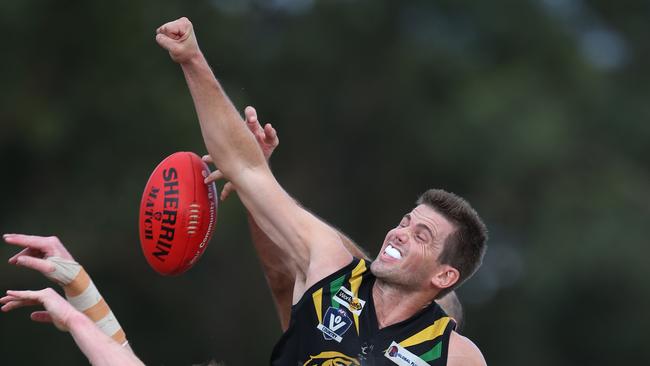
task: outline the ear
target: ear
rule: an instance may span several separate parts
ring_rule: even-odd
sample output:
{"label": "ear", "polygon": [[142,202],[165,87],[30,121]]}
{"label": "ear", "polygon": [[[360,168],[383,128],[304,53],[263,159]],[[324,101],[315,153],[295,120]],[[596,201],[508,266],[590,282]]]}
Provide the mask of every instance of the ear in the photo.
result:
{"label": "ear", "polygon": [[448,288],[452,286],[457,283],[460,277],[459,271],[455,268],[451,266],[447,265],[442,265],[440,271],[433,277],[431,281],[434,286],[440,289]]}

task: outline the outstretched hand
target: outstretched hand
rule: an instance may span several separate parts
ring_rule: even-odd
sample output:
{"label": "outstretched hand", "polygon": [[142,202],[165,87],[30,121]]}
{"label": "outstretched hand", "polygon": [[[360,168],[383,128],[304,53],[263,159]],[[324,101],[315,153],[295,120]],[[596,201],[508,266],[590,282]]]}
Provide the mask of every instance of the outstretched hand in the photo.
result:
{"label": "outstretched hand", "polygon": [[58,257],[72,261],[75,260],[58,238],[54,236],[46,237],[17,234],[4,234],[3,238],[6,243],[24,248],[24,249],[9,259],[7,263],[33,269],[49,277],[49,276],[55,269],[54,264],[46,259],[52,257]]}
{"label": "outstretched hand", "polygon": [[[263,154],[267,161],[269,160],[274,150],[279,144],[279,139],[276,131],[269,122],[262,127],[259,121],[256,110],[251,106],[245,107],[245,121],[248,128],[255,137],[258,144],[262,150]],[[223,202],[235,189],[231,182],[227,182],[221,192],[220,198]],[[216,170],[205,178],[204,183],[209,184],[224,177],[220,170]],[[212,158],[208,155],[203,155],[202,160],[208,163],[213,163]]]}
{"label": "outstretched hand", "polygon": [[194,33],[192,23],[185,17],[183,17],[163,25],[156,30],[156,41],[161,47],[168,51],[173,61],[182,64],[188,62],[194,57],[200,54],[197,40]]}
{"label": "outstretched hand", "polygon": [[80,314],[75,308],[50,287],[39,291],[14,291],[10,290],[6,292],[6,296],[0,298],[1,310],[7,312],[19,308],[27,306],[42,305],[46,311],[36,311],[31,313],[31,320],[39,322],[49,322],[54,324],[60,331],[68,331],[71,319],[76,314]]}

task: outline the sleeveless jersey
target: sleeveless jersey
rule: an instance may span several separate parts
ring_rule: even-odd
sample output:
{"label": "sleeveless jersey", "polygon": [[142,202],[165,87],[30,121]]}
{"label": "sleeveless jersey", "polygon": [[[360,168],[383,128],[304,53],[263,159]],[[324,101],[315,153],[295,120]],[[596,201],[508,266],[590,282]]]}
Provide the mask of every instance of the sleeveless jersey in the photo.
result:
{"label": "sleeveless jersey", "polygon": [[447,353],[451,331],[455,328],[455,323],[434,301],[428,306],[408,319],[381,329],[378,326],[372,295],[372,290],[375,278],[370,271],[370,263],[364,260],[355,258],[350,264],[323,279],[310,288],[292,308],[290,323],[288,328],[274,348],[271,358],[271,365],[293,366],[384,365],[424,366],[428,365],[445,366],[447,362]]}

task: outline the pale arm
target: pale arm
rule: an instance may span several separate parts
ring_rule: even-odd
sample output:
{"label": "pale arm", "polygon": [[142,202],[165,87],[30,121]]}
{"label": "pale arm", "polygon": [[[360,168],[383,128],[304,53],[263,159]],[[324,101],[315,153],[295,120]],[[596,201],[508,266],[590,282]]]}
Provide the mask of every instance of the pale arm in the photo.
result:
{"label": "pale arm", "polygon": [[[251,237],[274,301],[280,322],[282,330],[286,331],[290,320],[292,293],[295,280],[294,271],[291,267],[296,265],[291,263],[288,258],[280,249],[257,225],[249,213],[248,220]],[[262,127],[254,107],[248,106],[244,112],[246,125],[255,138],[266,160],[269,161],[272,154],[279,144],[279,138],[276,130],[268,122]],[[461,327],[462,317],[462,307],[455,293],[451,292],[441,299],[436,300],[446,313],[456,320],[457,330]],[[355,257],[368,260],[369,256],[364,250],[339,230],[335,229],[347,250]],[[218,169],[205,178],[205,183],[209,184],[223,178],[223,174]],[[225,200],[234,189],[230,182],[226,182],[221,192],[221,201]],[[214,163],[209,155],[204,155],[203,160],[208,163]],[[326,225],[327,221],[321,219]]]}
{"label": "pale arm", "polygon": [[73,307],[55,291],[49,288],[38,291],[7,291],[7,295],[0,299],[2,305],[2,311],[7,312],[20,307],[36,305],[42,305],[46,311],[36,311],[31,314],[32,320],[39,322],[52,322],[59,330],[69,332],[80,349],[88,359],[91,364],[97,366],[135,366],[144,365],[132,352],[129,348],[123,347],[101,331],[90,319]]}
{"label": "pale arm", "polygon": [[11,264],[35,270],[41,273],[47,278],[61,286],[65,293],[66,297],[77,310],[85,314],[100,327],[103,332],[120,344],[128,345],[126,335],[109,306],[93,283],[89,275],[81,265],[75,261],[72,256],[58,238],[53,236],[47,237],[17,234],[4,234],[3,238],[6,243],[23,248],[20,252],[11,257],[8,261]]}
{"label": "pale arm", "polygon": [[73,338],[81,350],[86,356],[92,365],[99,366],[123,365],[128,366],[145,365],[132,351],[128,345],[124,347],[120,345],[97,328],[94,323],[82,314],[78,313],[71,322],[69,330]]}
{"label": "pale arm", "polygon": [[336,233],[294,202],[276,181],[252,135],[246,129],[238,113],[219,84],[198,47],[191,23],[183,18],[160,27],[156,39],[161,46],[170,52],[172,59],[181,65],[194,102],[206,146],[215,163],[236,188],[242,201],[266,235],[281,246],[295,264],[296,285],[293,296],[299,298],[307,287],[350,262],[351,256],[345,249]]}
{"label": "pale arm", "polygon": [[479,348],[469,339],[461,335],[454,331],[452,331],[449,342],[447,365],[450,366],[487,366],[486,362]]}

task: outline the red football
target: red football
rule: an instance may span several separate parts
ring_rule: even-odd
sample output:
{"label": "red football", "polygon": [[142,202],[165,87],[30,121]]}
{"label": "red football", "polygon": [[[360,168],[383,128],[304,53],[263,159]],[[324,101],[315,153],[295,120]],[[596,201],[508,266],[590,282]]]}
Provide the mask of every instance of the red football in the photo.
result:
{"label": "red football", "polygon": [[142,250],[148,263],[154,270],[163,275],[176,275],[184,272],[195,264],[206,248],[215,228],[217,213],[217,193],[214,184],[205,185],[203,171],[209,172],[209,169],[199,156],[191,152],[177,152],[164,159],[155,169],[148,180],[142,197],[139,214],[139,233]]}

